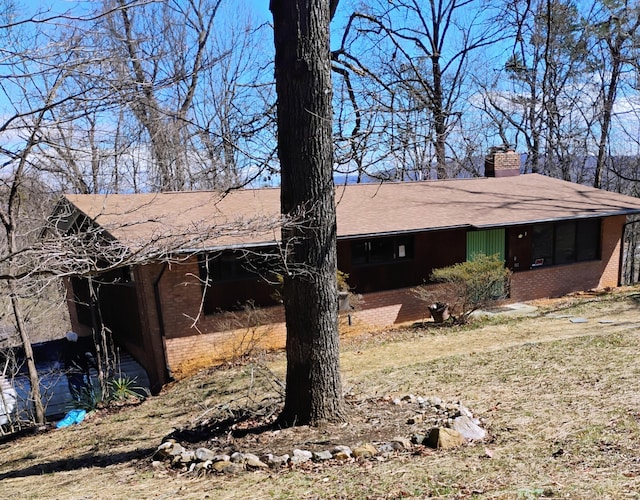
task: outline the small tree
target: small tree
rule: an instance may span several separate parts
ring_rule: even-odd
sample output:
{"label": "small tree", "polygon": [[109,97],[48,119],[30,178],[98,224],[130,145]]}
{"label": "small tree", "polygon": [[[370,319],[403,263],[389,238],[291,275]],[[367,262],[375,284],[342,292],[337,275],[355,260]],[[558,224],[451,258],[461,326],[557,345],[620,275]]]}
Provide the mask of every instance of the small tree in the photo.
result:
{"label": "small tree", "polygon": [[[510,270],[504,267],[504,262],[498,255],[488,256],[481,254],[477,254],[469,261],[442,268],[436,269],[430,274],[430,281],[445,284],[447,297],[452,300],[451,309],[459,314],[456,318],[457,322],[465,323],[473,312],[488,305],[495,300],[506,298],[508,294],[511,274]],[[414,289],[415,296],[429,303],[434,303],[436,298],[442,300],[442,292],[434,290],[431,286],[425,285]]]}

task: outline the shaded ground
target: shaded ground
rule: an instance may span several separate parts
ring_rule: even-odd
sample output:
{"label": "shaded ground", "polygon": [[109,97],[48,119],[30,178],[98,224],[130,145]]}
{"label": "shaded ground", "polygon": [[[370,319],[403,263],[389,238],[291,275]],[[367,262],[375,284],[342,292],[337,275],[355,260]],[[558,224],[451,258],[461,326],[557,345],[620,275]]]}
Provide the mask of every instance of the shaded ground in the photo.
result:
{"label": "shaded ground", "polygon": [[[367,334],[345,341],[341,361],[351,414],[349,425],[310,429],[306,427],[244,435],[237,430],[263,423],[274,415],[278,386],[273,377],[283,379],[284,361],[281,355],[268,360],[269,371],[250,366],[206,372],[168,387],[160,396],[117,413],[96,413],[80,426],[23,438],[0,445],[0,488],[6,498],[370,498],[432,497],[533,498],[544,496],[575,498],[639,498],[640,482],[640,361],[638,355],[640,317],[636,295],[629,291],[623,295],[582,297],[552,304],[540,304],[537,317],[516,319],[492,318],[473,328],[416,327]],[[408,394],[438,396],[447,401],[460,400],[483,420],[492,438],[486,443],[453,451],[404,454],[385,462],[370,461],[329,467],[243,474],[236,477],[207,476],[202,478],[150,466],[152,452],[172,430],[214,426],[225,420],[249,415],[247,420],[220,426],[219,432],[193,442],[243,451],[291,452],[294,447],[326,449],[330,443],[351,444],[408,435],[423,424],[408,425],[407,420],[417,409],[409,403],[394,405],[390,400]],[[586,322],[572,323],[571,318],[583,318]]]}

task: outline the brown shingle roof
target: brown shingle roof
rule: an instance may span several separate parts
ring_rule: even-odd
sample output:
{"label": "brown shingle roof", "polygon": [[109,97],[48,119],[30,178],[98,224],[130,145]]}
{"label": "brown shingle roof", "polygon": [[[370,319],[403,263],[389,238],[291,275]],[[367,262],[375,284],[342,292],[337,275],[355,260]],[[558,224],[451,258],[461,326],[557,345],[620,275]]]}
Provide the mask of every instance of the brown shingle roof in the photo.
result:
{"label": "brown shingle roof", "polygon": [[[338,238],[460,227],[474,227],[481,228],[575,218],[640,213],[640,199],[596,189],[535,174],[528,174],[514,177],[432,181],[422,182],[347,185],[336,187]],[[198,239],[198,246],[207,247],[241,246],[267,244],[278,239],[279,189],[262,189],[233,191],[224,196],[213,192],[191,192],[121,195],[67,195],[66,199],[121,241],[134,247],[151,240],[170,235],[181,238],[208,230],[206,238]]]}

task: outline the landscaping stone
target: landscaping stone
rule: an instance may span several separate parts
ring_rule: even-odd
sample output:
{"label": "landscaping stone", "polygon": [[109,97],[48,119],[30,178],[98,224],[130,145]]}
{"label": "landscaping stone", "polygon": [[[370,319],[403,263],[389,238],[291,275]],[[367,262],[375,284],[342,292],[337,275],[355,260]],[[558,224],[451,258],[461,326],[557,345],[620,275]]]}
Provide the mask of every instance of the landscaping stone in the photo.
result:
{"label": "landscaping stone", "polygon": [[481,440],[485,439],[487,434],[485,430],[475,423],[472,419],[467,416],[460,416],[455,418],[453,422],[452,429],[456,430],[462,435],[464,439],[469,440]]}
{"label": "landscaping stone", "polygon": [[426,437],[425,435],[421,434],[413,434],[410,439],[413,444],[421,445],[423,444]]}
{"label": "landscaping stone", "polygon": [[408,450],[412,448],[412,444],[410,440],[410,439],[403,437],[394,437],[390,442],[391,445],[396,449],[403,449]]}
{"label": "landscaping stone", "polygon": [[170,449],[170,455],[175,456],[182,455],[186,450],[184,447],[177,443],[173,443],[171,448]]}
{"label": "landscaping stone", "polygon": [[352,453],[354,457],[358,458],[362,458],[364,459],[374,457],[377,453],[377,449],[374,445],[369,443],[362,444],[364,445],[353,448]]}
{"label": "landscaping stone", "polygon": [[213,463],[213,461],[211,460],[207,460],[197,464],[197,469],[203,469],[205,470],[210,469]]}
{"label": "landscaping stone", "polygon": [[290,458],[290,463],[296,464],[303,463],[309,461],[313,458],[313,453],[306,450],[294,449],[293,454]]}
{"label": "landscaping stone", "polygon": [[196,449],[195,454],[196,459],[202,462],[209,460],[213,461],[215,459],[216,455],[213,451],[206,448],[201,447],[201,448]]}
{"label": "landscaping stone", "polygon": [[453,429],[442,427],[435,427],[430,430],[429,434],[423,442],[428,446],[435,449],[449,449],[458,447],[464,444],[464,438],[459,432]]}
{"label": "landscaping stone", "polygon": [[245,468],[243,464],[231,462],[223,467],[222,470],[223,473],[233,475],[233,474],[237,474],[245,470]]}
{"label": "landscaping stone", "polygon": [[220,472],[224,472],[224,469],[229,466],[234,465],[232,462],[228,461],[221,461],[217,462],[213,462],[212,467],[215,471]]}
{"label": "landscaping stone", "polygon": [[331,451],[334,459],[341,461],[345,461],[351,459],[353,456],[352,450],[349,446],[339,445],[334,447]]}
{"label": "landscaping stone", "polygon": [[276,456],[272,454],[268,454],[263,457],[263,461],[272,468],[281,467],[285,465],[289,462],[290,456],[287,454]]}
{"label": "landscaping stone", "polygon": [[260,460],[257,456],[252,454],[248,454],[249,456],[245,455],[245,464],[247,468],[257,469],[264,468],[268,468],[269,466],[265,463]]}
{"label": "landscaping stone", "polygon": [[313,460],[318,462],[332,459],[333,458],[332,453],[328,450],[323,450],[325,451],[313,452]]}
{"label": "landscaping stone", "polygon": [[377,449],[379,454],[384,456],[387,457],[398,451],[398,449],[394,447],[393,443],[388,442],[387,443],[383,443],[379,445],[378,445]]}
{"label": "landscaping stone", "polygon": [[190,451],[185,449],[184,452],[179,455],[180,461],[180,462],[184,464],[188,464],[194,461],[195,457],[195,453],[194,451]]}
{"label": "landscaping stone", "polygon": [[[347,458],[351,458],[352,454],[352,450],[349,446],[341,445],[336,445],[331,451],[335,459],[336,458],[340,458],[338,459]],[[340,455],[340,457],[337,456]]]}

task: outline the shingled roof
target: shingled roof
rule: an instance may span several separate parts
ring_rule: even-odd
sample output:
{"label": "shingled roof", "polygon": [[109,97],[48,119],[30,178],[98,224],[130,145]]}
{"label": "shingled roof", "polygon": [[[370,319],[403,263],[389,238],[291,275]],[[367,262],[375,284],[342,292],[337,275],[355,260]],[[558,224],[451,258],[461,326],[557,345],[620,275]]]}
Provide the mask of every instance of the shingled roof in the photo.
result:
{"label": "shingled roof", "polygon": [[[605,191],[536,174],[528,174],[513,177],[461,179],[404,183],[360,184],[338,186],[336,190],[338,238],[349,238],[409,232],[427,231],[450,228],[487,228],[550,221],[640,213],[640,199]],[[243,189],[223,194],[212,192],[182,192],[147,194],[68,195],[64,198],[76,210],[93,220],[123,244],[136,247],[145,242],[168,236],[190,240],[186,236],[205,231],[206,237],[197,241],[202,249],[273,244],[279,237],[279,188]]]}

